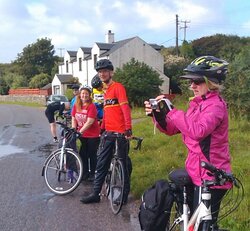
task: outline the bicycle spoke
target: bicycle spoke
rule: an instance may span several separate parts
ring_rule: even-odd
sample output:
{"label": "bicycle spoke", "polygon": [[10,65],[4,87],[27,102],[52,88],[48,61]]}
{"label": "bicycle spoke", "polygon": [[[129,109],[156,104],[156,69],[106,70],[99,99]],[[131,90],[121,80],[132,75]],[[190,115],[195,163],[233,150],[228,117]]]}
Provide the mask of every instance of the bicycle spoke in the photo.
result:
{"label": "bicycle spoke", "polygon": [[123,166],[120,160],[115,160],[113,164],[112,175],[111,173],[110,192],[110,202],[112,210],[114,214],[118,214],[120,211],[123,204],[124,178],[124,171]]}
{"label": "bicycle spoke", "polygon": [[46,184],[50,190],[56,194],[61,195],[63,195],[71,192],[76,189],[79,184],[80,184],[82,173],[82,164],[80,159],[77,155],[77,154],[70,150],[67,150],[65,154],[67,158],[63,158],[66,163],[63,162],[63,166],[61,170],[60,167],[61,149],[60,151],[60,149],[48,157],[48,160],[45,165],[44,174]]}

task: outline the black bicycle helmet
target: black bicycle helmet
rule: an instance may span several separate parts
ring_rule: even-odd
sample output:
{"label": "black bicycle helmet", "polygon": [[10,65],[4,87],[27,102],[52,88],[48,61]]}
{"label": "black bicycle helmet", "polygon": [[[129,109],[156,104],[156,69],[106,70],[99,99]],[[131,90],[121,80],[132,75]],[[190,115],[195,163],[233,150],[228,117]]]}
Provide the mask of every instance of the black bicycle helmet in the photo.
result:
{"label": "black bicycle helmet", "polygon": [[217,58],[213,56],[201,56],[192,61],[184,70],[187,74],[183,76],[181,76],[181,78],[194,79],[203,78],[204,76],[208,78],[207,79],[212,81],[216,83],[221,83],[221,81],[225,80],[226,75],[227,71],[228,62],[224,60]]}
{"label": "black bicycle helmet", "polygon": [[111,61],[107,59],[102,59],[98,61],[97,62],[95,67],[96,71],[98,71],[102,69],[107,69],[113,71],[114,69],[113,65]]}
{"label": "black bicycle helmet", "polygon": [[91,83],[92,88],[100,88],[102,86],[102,82],[98,74],[97,74],[92,78]]}
{"label": "black bicycle helmet", "polygon": [[77,84],[73,84],[71,88],[71,89],[75,90],[79,90],[80,86]]}

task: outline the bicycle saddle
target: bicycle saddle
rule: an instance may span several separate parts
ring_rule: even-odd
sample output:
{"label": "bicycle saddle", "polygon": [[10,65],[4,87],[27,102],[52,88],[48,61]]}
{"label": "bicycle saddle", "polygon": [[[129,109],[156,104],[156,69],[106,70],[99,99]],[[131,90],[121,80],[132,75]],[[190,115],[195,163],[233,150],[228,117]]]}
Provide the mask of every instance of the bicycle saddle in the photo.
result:
{"label": "bicycle saddle", "polygon": [[190,177],[185,169],[176,169],[172,171],[169,174],[169,179],[177,185],[183,186],[187,185],[192,184],[191,178]]}

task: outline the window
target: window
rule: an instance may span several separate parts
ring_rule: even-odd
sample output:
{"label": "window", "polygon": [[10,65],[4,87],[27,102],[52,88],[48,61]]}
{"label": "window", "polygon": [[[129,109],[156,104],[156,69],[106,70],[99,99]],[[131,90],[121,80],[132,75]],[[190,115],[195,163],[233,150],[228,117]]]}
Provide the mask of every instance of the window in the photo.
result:
{"label": "window", "polygon": [[97,54],[95,54],[94,57],[94,70],[96,65],[97,59]]}
{"label": "window", "polygon": [[69,71],[68,61],[66,61],[66,73],[70,72]]}
{"label": "window", "polygon": [[79,58],[79,71],[82,71],[82,58]]}

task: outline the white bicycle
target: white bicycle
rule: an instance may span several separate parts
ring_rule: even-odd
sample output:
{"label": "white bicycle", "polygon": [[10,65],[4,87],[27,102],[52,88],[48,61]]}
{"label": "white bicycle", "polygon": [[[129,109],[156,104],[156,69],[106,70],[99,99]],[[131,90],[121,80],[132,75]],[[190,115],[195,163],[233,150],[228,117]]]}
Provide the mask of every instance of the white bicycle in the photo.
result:
{"label": "white bicycle", "polygon": [[171,218],[174,214],[174,219],[167,230],[170,231],[174,230],[185,231],[214,231],[223,230],[217,228],[217,224],[213,224],[211,210],[211,193],[210,188],[213,186],[223,185],[227,182],[231,182],[238,190],[238,198],[236,202],[232,204],[226,215],[227,215],[237,208],[243,199],[244,195],[244,189],[242,183],[235,177],[231,173],[227,173],[215,167],[210,164],[205,162],[201,162],[201,167],[207,169],[213,177],[213,180],[203,180],[201,188],[201,198],[200,202],[198,206],[194,212],[191,217],[187,199],[188,195],[187,190],[187,185],[190,184],[190,180],[187,174],[183,173],[182,175],[180,174],[178,179],[173,179],[174,177],[169,176],[170,180],[171,180],[170,184],[174,192],[178,188],[182,187],[183,191],[183,197],[181,200],[176,198],[176,194],[174,205],[171,212]]}
{"label": "white bicycle", "polygon": [[81,159],[78,154],[72,148],[68,148],[67,144],[71,143],[74,138],[81,135],[73,129],[68,127],[63,123],[57,121],[56,123],[60,125],[62,129],[62,135],[61,137],[62,143],[61,147],[56,150],[49,155],[46,159],[42,171],[42,176],[44,176],[45,182],[50,191],[58,195],[64,195],[70,193],[75,190],[78,186],[80,184],[83,172],[83,167]]}

